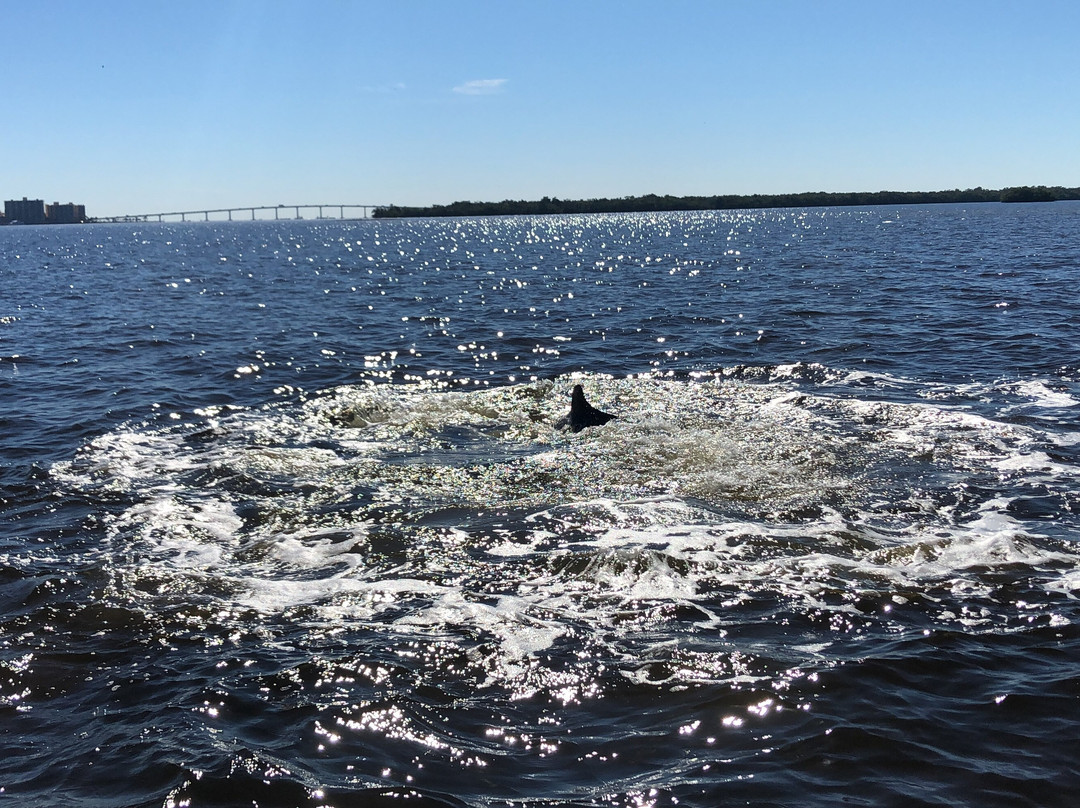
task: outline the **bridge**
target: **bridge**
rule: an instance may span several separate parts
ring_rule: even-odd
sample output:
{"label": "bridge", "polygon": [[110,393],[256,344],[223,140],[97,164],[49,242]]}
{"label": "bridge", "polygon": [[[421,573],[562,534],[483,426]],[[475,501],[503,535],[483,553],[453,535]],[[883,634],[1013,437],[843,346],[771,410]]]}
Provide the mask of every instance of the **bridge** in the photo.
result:
{"label": "bridge", "polygon": [[[309,218],[341,220],[370,219],[369,210],[380,206],[368,204],[310,204],[304,205],[251,206],[244,207],[181,211],[93,218],[94,222],[118,223],[133,222],[153,222],[177,221],[184,222],[191,221],[280,220],[295,220]],[[272,210],[273,216],[268,215]]]}

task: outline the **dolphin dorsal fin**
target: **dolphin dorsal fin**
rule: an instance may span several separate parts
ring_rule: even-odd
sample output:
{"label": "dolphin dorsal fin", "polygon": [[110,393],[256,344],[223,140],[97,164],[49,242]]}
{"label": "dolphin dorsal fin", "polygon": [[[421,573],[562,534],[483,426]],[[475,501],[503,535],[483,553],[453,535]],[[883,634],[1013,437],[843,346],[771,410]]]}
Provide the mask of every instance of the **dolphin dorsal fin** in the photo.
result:
{"label": "dolphin dorsal fin", "polygon": [[584,394],[582,385],[578,384],[574,386],[571,398],[571,406],[569,414],[556,424],[559,429],[567,426],[576,433],[587,427],[603,425],[617,416],[601,411],[589,404]]}

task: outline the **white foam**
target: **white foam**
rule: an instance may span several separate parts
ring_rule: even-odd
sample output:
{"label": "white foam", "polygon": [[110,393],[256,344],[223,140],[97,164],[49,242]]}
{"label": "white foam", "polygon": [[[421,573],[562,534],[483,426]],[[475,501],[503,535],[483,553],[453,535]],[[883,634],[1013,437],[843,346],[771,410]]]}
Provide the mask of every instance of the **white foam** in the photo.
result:
{"label": "white foam", "polygon": [[220,565],[242,524],[230,502],[207,496],[194,503],[182,502],[172,496],[160,495],[149,500],[135,504],[122,514],[110,527],[110,533],[124,545],[127,552],[137,552],[147,560],[156,558],[177,569],[206,571]]}
{"label": "white foam", "polygon": [[470,598],[461,589],[442,589],[439,597],[428,607],[395,621],[395,627],[427,632],[450,626],[468,626],[471,632],[486,633],[498,639],[500,655],[506,665],[506,659],[520,660],[549,649],[555,641],[566,633],[567,628],[553,620],[537,618],[534,614],[536,604],[533,600],[511,595],[502,596],[493,604]]}
{"label": "white foam", "polygon": [[101,436],[90,443],[75,460],[60,462],[53,466],[50,473],[58,480],[73,486],[91,488],[100,487],[127,491],[193,469],[199,465],[200,460],[197,456],[182,450],[177,436],[169,433],[152,433],[137,431],[120,431]]}
{"label": "white foam", "polygon": [[297,569],[315,570],[328,565],[339,565],[343,564],[349,568],[358,568],[364,565],[362,558],[355,550],[355,542],[363,539],[368,531],[363,527],[357,527],[350,531],[352,540],[340,540],[339,531],[324,531],[335,534],[333,539],[319,539],[321,531],[304,535],[295,534],[278,537],[270,543],[269,551],[272,556],[284,565]]}
{"label": "white foam", "polygon": [[1021,395],[1029,397],[1035,406],[1047,408],[1063,408],[1075,406],[1080,404],[1080,400],[1064,391],[1051,389],[1045,381],[1038,380],[1015,383],[1015,390]]}
{"label": "white foam", "polygon": [[[971,516],[971,498],[938,494],[1031,475],[1064,486],[1074,471],[1051,457],[1049,440],[1033,428],[1000,423],[960,408],[835,398],[709,376],[706,381],[583,379],[620,418],[605,427],[573,435],[550,429],[566,406],[566,385],[541,384],[449,394],[430,387],[342,388],[294,405],[213,414],[213,430],[187,441],[184,428],[119,431],[92,444],[75,462],[56,466],[57,478],[76,487],[116,486],[133,498],[126,511],[111,520],[105,558],[126,577],[170,578],[223,604],[315,623],[331,631],[356,622],[380,631],[481,642],[486,683],[508,683],[527,694],[549,649],[567,640],[635,664],[688,625],[652,633],[686,606],[695,630],[722,632],[746,618],[741,607],[748,601],[775,601],[777,611],[827,617],[838,626],[861,627],[866,619],[864,602],[935,604],[935,619],[969,628],[993,618],[978,611],[996,596],[991,572],[1012,566],[1029,569],[1047,590],[1077,596],[1079,562],[1009,515],[1006,496],[982,502]],[[366,507],[388,506],[405,547],[392,563],[371,549],[378,528],[366,521]],[[683,681],[754,679],[753,671],[702,658],[673,675]],[[476,529],[469,514],[511,508],[513,524]],[[788,650],[795,659],[818,656],[830,645],[800,636]],[[889,476],[896,466],[918,483],[908,494]],[[153,608],[154,592],[132,589]]]}
{"label": "white foam", "polygon": [[1027,452],[1014,454],[1003,458],[992,465],[1001,472],[1027,472],[1034,471],[1048,473],[1054,473],[1066,475],[1075,473],[1075,469],[1052,460],[1046,452],[1038,451]]}
{"label": "white foam", "polygon": [[[1046,587],[1048,591],[1062,594],[1073,600],[1080,599],[1080,565],[1075,569],[1067,572],[1059,576],[1052,582],[1048,583]],[[1060,618],[1057,624],[1063,624]]]}

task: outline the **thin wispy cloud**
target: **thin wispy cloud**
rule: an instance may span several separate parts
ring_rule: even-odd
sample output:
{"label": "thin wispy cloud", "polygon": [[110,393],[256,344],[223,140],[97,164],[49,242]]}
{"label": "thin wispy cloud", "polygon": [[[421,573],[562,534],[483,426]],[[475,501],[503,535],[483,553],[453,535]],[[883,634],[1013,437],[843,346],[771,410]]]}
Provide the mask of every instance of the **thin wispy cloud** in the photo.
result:
{"label": "thin wispy cloud", "polygon": [[481,79],[468,81],[453,88],[453,92],[468,95],[488,95],[500,93],[508,82],[507,79],[500,78],[498,79]]}
{"label": "thin wispy cloud", "polygon": [[369,85],[361,87],[359,92],[366,93],[371,93],[384,94],[400,92],[406,90],[406,85],[401,82],[390,84],[373,86]]}

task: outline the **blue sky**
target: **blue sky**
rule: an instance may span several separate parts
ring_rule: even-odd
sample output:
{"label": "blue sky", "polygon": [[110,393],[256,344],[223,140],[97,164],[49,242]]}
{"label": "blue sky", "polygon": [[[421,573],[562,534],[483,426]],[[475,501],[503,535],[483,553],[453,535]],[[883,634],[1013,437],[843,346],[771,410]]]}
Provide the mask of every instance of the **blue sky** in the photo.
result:
{"label": "blue sky", "polygon": [[815,191],[930,190],[1027,184],[1080,185],[1080,3],[1043,1],[705,0],[439,0],[177,0],[51,0],[39,3],[0,0],[0,50],[7,71],[0,89],[0,197],[83,202],[91,216],[231,206],[316,203],[419,204],[480,200]]}

